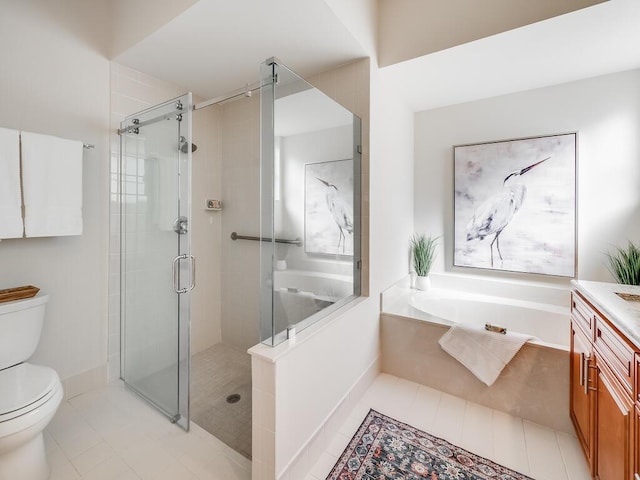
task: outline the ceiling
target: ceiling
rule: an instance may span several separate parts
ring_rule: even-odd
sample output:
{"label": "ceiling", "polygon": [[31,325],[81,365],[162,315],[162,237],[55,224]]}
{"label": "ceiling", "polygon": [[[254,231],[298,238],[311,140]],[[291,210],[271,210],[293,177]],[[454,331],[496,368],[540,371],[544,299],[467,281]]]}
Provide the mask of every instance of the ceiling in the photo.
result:
{"label": "ceiling", "polygon": [[270,57],[275,57],[304,77],[368,55],[349,31],[339,20],[324,0],[200,0],[174,19],[114,59],[117,62],[156,77],[175,83],[205,98],[215,97],[259,81],[259,65]]}
{"label": "ceiling", "polygon": [[[414,111],[418,111],[528,90],[640,67],[640,0],[611,0],[587,8],[385,67],[380,69],[381,82]],[[328,0],[200,0],[171,21],[117,57],[115,61],[159,78],[178,84],[204,98],[216,97],[258,80],[260,63],[273,55],[304,77],[368,55],[366,51],[328,5]]]}
{"label": "ceiling", "polygon": [[381,69],[381,76],[386,85],[414,111],[419,111],[553,85],[640,67],[640,0],[612,0],[611,1],[424,56]]}

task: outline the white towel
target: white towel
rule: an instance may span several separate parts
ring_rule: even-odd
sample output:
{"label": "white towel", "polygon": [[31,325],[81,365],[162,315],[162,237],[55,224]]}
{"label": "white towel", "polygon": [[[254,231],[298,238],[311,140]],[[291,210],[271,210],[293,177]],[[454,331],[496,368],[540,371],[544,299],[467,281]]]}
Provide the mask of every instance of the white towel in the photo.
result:
{"label": "white towel", "polygon": [[21,207],[22,205],[20,183],[20,143],[19,131],[15,130],[0,128],[0,180],[0,239],[19,238],[23,236],[23,224]]}
{"label": "white towel", "polygon": [[22,132],[22,172],[25,214],[25,236],[32,237],[80,235],[83,229],[82,214],[82,168],[83,146],[82,142],[28,132]]}
{"label": "white towel", "polygon": [[441,348],[461,363],[468,369],[480,380],[489,386],[493,384],[503,369],[527,341],[536,338],[524,334],[508,332],[503,334],[488,331],[482,326],[467,324],[455,324],[438,340]]}

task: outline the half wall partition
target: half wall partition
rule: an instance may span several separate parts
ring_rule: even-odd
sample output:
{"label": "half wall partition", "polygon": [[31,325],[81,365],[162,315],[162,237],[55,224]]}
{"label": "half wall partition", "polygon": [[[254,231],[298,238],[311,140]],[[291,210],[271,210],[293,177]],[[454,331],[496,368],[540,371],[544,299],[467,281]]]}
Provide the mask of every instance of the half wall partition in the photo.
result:
{"label": "half wall partition", "polygon": [[261,204],[260,293],[261,341],[273,347],[334,311],[360,295],[361,195],[361,122],[358,117],[273,58],[261,64]]}

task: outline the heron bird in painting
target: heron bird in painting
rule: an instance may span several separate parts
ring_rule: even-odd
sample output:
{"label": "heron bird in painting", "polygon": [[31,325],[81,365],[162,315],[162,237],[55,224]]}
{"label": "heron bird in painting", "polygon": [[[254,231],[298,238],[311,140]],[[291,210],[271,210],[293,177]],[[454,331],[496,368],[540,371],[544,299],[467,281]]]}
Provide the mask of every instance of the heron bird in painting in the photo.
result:
{"label": "heron bird in painting", "polygon": [[325,198],[329,211],[339,230],[338,250],[340,250],[340,246],[342,245],[342,253],[345,254],[345,233],[352,234],[353,232],[353,219],[352,208],[345,202],[343,198],[338,195],[338,190],[336,186],[322,179],[314,177],[325,185]]}
{"label": "heron bird in painting", "polygon": [[502,191],[492,196],[482,203],[475,211],[474,215],[468,223],[466,229],[468,242],[477,238],[481,240],[488,236],[494,235],[493,239],[490,244],[491,260],[491,267],[495,266],[493,248],[494,242],[500,259],[503,260],[499,245],[499,236],[522,206],[526,192],[526,186],[519,182],[521,176],[552,157],[548,157],[522,169],[510,173],[504,178]]}

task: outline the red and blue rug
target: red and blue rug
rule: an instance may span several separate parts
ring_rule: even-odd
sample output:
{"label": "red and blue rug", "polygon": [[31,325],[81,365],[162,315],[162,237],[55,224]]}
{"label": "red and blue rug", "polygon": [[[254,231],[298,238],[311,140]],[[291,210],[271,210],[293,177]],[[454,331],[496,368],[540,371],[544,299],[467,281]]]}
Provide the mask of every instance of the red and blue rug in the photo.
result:
{"label": "red and blue rug", "polygon": [[531,478],[467,451],[446,441],[382,414],[374,410],[370,410],[360,427],[333,468],[326,480],[532,480]]}

